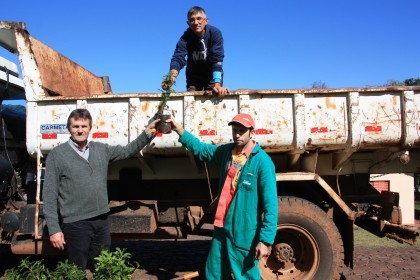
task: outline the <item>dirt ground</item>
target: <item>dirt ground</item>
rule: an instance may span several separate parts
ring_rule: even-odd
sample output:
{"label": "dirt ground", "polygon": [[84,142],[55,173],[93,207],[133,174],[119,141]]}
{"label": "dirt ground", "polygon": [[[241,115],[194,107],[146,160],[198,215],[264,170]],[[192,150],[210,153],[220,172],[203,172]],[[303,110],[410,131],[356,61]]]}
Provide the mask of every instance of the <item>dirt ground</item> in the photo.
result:
{"label": "dirt ground", "polygon": [[[132,279],[154,280],[159,279],[171,279],[180,277],[190,272],[198,271],[200,275],[197,279],[203,279],[203,271],[210,243],[210,239],[196,239],[198,240],[170,241],[145,241],[147,240],[124,242],[114,242],[113,247],[126,247],[132,255],[131,262],[138,262],[144,270],[137,270]],[[381,248],[379,249],[365,248],[355,248],[355,266],[353,270],[347,268],[341,280],[350,279],[348,280],[359,279],[367,280],[370,279],[420,279],[420,246],[400,249]],[[4,275],[5,270],[18,264],[24,256],[10,255],[4,247],[0,252],[1,261],[0,270],[0,275]],[[55,257],[46,257],[45,259],[47,264],[53,264],[62,258]]]}
{"label": "dirt ground", "polygon": [[[210,245],[210,237],[195,236],[191,236],[188,240],[160,240],[118,241],[113,243],[113,249],[117,247],[122,248],[126,248],[132,254],[131,263],[138,263],[142,269],[135,272],[132,279],[150,280],[163,279],[175,279],[195,271],[199,272],[200,276],[194,279],[203,279],[205,263]],[[362,280],[379,279],[420,279],[420,245],[403,248],[367,248],[363,246],[355,248],[354,269],[346,268],[341,280],[364,279]],[[0,280],[4,278],[5,270],[16,266],[25,256],[12,255],[7,247],[0,246]],[[44,257],[47,266],[54,268],[58,261],[64,261],[65,257],[50,256]],[[416,220],[416,227],[420,230],[420,221]]]}
{"label": "dirt ground", "polygon": [[[133,257],[139,261],[145,269],[141,274],[137,274],[136,279],[145,279],[149,280],[160,279],[171,279],[182,276],[193,271],[198,271],[202,276],[206,258],[210,243],[210,241],[197,241],[181,241],[176,244],[172,242],[161,241],[161,244],[154,242],[144,242],[132,244],[133,248],[136,248]],[[420,247],[416,246],[411,248],[397,249],[382,248],[378,249],[366,248],[355,248],[355,266],[353,270],[346,267],[342,280],[349,279],[347,280],[360,279],[366,280],[373,279],[420,279]],[[157,248],[164,248],[162,251]],[[195,279],[205,279],[202,277]]]}

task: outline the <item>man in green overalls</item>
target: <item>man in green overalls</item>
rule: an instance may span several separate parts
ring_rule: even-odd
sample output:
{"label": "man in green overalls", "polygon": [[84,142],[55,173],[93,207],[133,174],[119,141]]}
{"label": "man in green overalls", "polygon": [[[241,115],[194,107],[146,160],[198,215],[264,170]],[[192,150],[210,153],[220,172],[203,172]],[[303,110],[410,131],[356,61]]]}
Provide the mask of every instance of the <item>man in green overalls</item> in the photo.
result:
{"label": "man in green overalls", "polygon": [[252,139],[255,134],[255,122],[249,114],[238,114],[228,123],[232,128],[233,143],[221,145],[215,145],[204,143],[187,131],[174,120],[170,120],[173,129],[180,136],[179,141],[199,159],[206,162],[211,162],[219,166],[220,171],[219,182],[219,199],[214,222],[214,232],[211,247],[206,265],[206,279],[229,279],[232,272],[236,280],[243,279],[260,279],[260,273],[258,267],[258,261],[263,257],[268,256],[275,237],[277,228],[278,208],[275,169],[273,162],[266,152]]}

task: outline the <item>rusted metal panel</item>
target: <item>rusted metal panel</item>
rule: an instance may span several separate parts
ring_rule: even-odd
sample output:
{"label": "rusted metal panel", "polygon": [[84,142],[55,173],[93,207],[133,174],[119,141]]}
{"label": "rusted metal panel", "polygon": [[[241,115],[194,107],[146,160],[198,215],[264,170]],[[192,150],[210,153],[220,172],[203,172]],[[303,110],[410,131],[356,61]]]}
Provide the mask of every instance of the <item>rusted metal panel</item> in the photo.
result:
{"label": "rusted metal panel", "polygon": [[[0,21],[0,45],[13,52],[18,53],[24,78],[28,100],[38,100],[43,97],[48,96],[57,96],[80,97],[102,95],[105,93],[104,87],[101,78],[95,75],[30,35],[27,31],[24,23],[20,22],[14,22]],[[107,93],[113,91],[107,85]],[[35,86],[37,88],[30,88]]]}
{"label": "rusted metal panel", "polygon": [[402,132],[401,98],[401,93],[384,93],[382,94],[360,94],[360,112],[359,116],[361,119],[361,147],[384,147],[398,144],[401,140]]}
{"label": "rusted metal panel", "polygon": [[306,96],[305,99],[306,125],[307,145],[309,149],[310,146],[325,150],[331,150],[338,146],[342,148],[347,143],[349,126],[348,119],[348,105],[346,96],[341,94],[335,95],[326,95]]}
{"label": "rusted metal panel", "polygon": [[64,255],[65,251],[54,248],[49,240],[35,240],[26,236],[28,235],[23,236],[19,236],[19,235],[14,237],[11,244],[11,251],[13,254],[32,255]]}
{"label": "rusted metal panel", "polygon": [[110,229],[110,233],[154,233],[157,228],[157,201],[112,201],[109,203],[110,209],[109,217]]}
{"label": "rusted metal panel", "polygon": [[40,78],[41,76],[42,85],[48,95],[76,96],[80,97],[104,94],[104,91],[101,78],[96,76],[82,67],[67,58],[33,37],[29,35],[29,40],[35,61],[38,67]]}

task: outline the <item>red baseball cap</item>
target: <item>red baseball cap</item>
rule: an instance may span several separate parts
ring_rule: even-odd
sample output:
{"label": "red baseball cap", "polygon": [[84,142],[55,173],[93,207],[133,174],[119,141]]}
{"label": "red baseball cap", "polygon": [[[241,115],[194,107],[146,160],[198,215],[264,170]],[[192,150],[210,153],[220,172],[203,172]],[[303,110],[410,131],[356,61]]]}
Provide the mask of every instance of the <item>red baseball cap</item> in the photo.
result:
{"label": "red baseball cap", "polygon": [[241,113],[241,114],[236,115],[228,124],[228,125],[232,125],[234,123],[238,123],[242,125],[247,128],[255,128],[255,123],[252,117],[248,114]]}

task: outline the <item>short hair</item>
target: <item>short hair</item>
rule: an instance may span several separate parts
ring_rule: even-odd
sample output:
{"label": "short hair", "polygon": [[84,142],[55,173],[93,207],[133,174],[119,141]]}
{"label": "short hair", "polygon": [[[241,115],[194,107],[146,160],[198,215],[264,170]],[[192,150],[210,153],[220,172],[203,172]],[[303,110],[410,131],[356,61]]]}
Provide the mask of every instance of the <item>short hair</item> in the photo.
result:
{"label": "short hair", "polygon": [[194,6],[188,10],[187,17],[188,18],[192,15],[196,14],[200,12],[202,12],[205,16],[206,14],[206,13],[204,9],[198,6]]}
{"label": "short hair", "polygon": [[78,120],[81,119],[85,120],[88,119],[89,121],[89,125],[91,129],[92,127],[92,118],[90,112],[86,109],[74,109],[70,114],[67,120],[67,127],[69,130],[71,118],[72,119]]}

